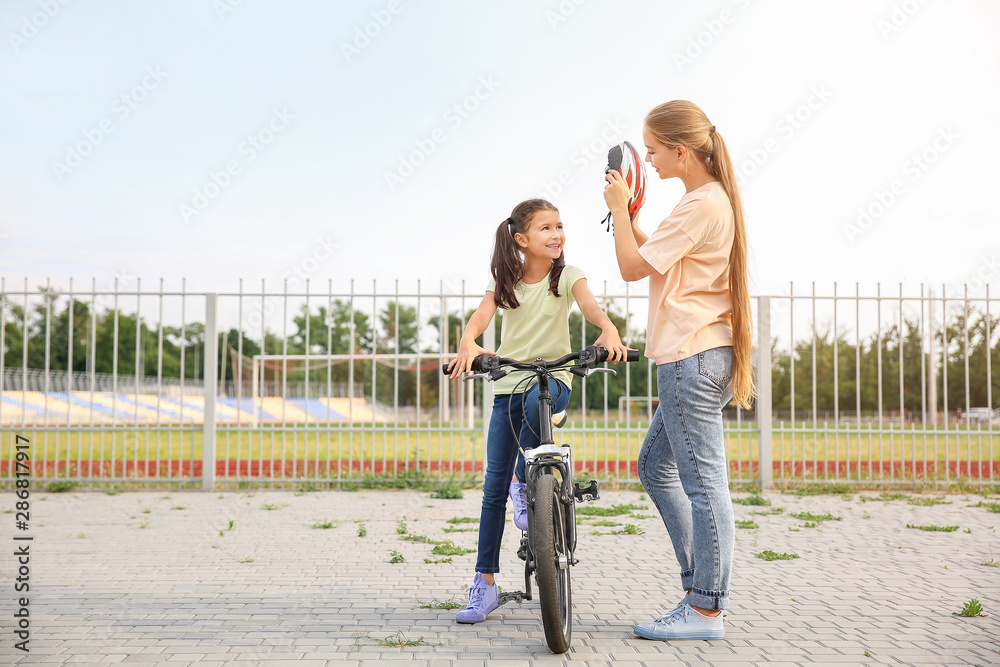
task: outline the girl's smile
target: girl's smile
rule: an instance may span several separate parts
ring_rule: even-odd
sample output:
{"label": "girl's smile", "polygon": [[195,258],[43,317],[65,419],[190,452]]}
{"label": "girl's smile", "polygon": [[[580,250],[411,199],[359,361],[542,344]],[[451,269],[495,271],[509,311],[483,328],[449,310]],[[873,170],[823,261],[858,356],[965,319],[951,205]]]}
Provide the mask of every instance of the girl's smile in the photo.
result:
{"label": "girl's smile", "polygon": [[553,260],[557,259],[564,250],[565,242],[565,232],[558,211],[548,210],[543,210],[535,213],[525,234],[518,234],[517,241],[521,247],[526,257]]}

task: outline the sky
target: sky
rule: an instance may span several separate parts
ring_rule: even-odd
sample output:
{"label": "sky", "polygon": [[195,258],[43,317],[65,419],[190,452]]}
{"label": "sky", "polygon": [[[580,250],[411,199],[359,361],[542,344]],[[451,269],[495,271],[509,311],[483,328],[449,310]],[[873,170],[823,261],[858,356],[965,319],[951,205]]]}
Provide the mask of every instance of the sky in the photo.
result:
{"label": "sky", "polygon": [[[493,232],[520,200],[542,195],[558,206],[567,231],[566,261],[583,268],[595,290],[623,291],[610,236],[604,229],[603,173],[608,146],[625,139],[641,146],[642,117],[657,104],[680,98],[698,103],[726,141],[741,179],[750,243],[750,280],[753,294],[787,294],[790,282],[828,292],[835,281],[844,289],[968,283],[974,295],[1000,274],[1000,215],[995,204],[1000,108],[1000,4],[990,1],[847,0],[836,3],[746,0],[601,2],[593,0],[487,2],[188,0],[9,0],[0,5],[0,273],[7,285],[110,286],[117,277],[123,286],[176,289],[234,292],[240,279],[255,287],[298,276],[323,289],[347,290],[350,283],[432,291],[466,283],[472,293],[486,288]],[[640,225],[649,233],[669,214],[685,189],[674,179],[650,183]]]}

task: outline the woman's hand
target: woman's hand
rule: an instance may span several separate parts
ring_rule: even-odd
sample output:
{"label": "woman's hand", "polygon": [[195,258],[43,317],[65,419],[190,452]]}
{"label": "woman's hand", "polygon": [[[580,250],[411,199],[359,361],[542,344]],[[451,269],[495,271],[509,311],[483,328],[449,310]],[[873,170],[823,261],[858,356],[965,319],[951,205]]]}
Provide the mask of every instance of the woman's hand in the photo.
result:
{"label": "woman's hand", "polygon": [[462,337],[459,347],[458,357],[449,363],[448,370],[450,374],[450,378],[455,379],[460,377],[466,372],[471,371],[471,366],[474,359],[481,354],[487,354],[495,356],[495,352],[483,348],[476,343],[474,338]]}
{"label": "woman's hand", "polygon": [[604,197],[611,213],[613,214],[617,211],[623,212],[627,215],[629,202],[631,198],[630,190],[625,180],[617,170],[611,170],[606,173],[605,179],[607,182],[604,192]]}
{"label": "woman's hand", "polygon": [[594,345],[605,348],[609,354],[608,360],[612,363],[617,363],[623,361],[627,358],[627,353],[630,349],[622,343],[616,327],[612,325],[603,329],[600,337],[595,341]]}

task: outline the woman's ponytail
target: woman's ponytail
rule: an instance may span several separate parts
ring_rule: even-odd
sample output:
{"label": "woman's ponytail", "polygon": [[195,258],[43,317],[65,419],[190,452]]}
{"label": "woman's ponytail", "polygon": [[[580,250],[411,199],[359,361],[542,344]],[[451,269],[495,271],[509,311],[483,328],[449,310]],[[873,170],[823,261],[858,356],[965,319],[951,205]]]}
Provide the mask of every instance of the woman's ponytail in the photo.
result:
{"label": "woman's ponytail", "polygon": [[[748,286],[747,265],[748,245],[743,206],[733,165],[724,140],[699,107],[689,101],[677,100],[657,106],[646,116],[645,125],[658,141],[669,147],[684,146],[698,159],[721,184],[728,195],[734,214],[735,230],[729,265],[729,287],[732,303],[732,321],[734,358],[731,388],[734,404],[747,409],[756,394],[756,390],[752,357],[752,318]],[[763,346],[770,341],[760,341]]]}

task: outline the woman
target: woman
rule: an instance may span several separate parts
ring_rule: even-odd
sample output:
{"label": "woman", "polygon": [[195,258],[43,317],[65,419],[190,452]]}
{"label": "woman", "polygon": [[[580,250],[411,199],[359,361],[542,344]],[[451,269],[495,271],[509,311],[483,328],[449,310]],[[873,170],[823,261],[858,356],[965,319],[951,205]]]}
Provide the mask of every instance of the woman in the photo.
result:
{"label": "woman", "polygon": [[648,237],[629,219],[629,189],[619,172],[608,171],[605,197],[614,221],[616,254],[622,277],[629,282],[650,277],[649,313],[645,355],[656,362],[659,404],[639,455],[638,475],[666,525],[680,567],[681,583],[687,594],[673,610],[634,629],[638,636],[651,639],[716,639],[724,637],[723,611],[729,608],[729,590],[735,530],[728,478],[721,409],[730,401],[747,409],[755,393],[751,357],[751,317],[746,270],[747,245],[743,211],[733,166],[723,139],[701,109],[688,101],[672,101],[654,108],[644,120],[643,137],[648,152],[646,158],[661,179],[681,178],[687,190],[668,218]]}

